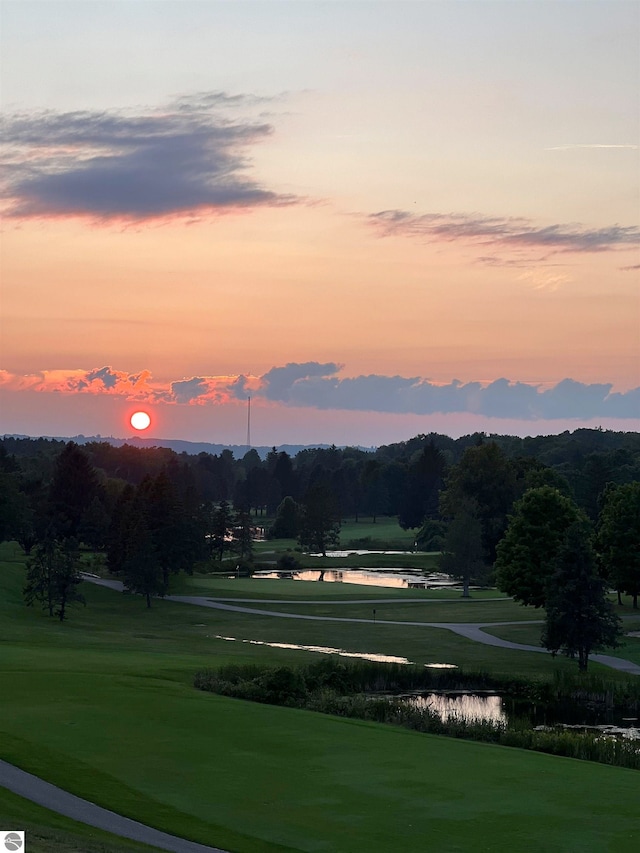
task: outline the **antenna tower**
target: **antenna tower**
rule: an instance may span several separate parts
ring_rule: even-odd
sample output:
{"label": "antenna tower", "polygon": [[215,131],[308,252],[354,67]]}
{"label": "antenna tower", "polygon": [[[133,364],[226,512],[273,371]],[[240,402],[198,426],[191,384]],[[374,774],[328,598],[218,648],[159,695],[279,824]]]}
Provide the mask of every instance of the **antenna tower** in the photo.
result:
{"label": "antenna tower", "polygon": [[247,419],[247,439],[246,444],[249,449],[251,449],[251,398],[252,397],[248,396]]}

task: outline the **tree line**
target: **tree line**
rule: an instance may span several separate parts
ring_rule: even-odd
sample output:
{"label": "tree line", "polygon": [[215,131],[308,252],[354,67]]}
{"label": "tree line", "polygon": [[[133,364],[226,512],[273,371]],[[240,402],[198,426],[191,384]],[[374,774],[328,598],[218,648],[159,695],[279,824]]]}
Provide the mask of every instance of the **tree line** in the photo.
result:
{"label": "tree line", "polygon": [[[76,599],[78,545],[104,552],[110,572],[122,577],[128,589],[143,594],[148,602],[167,591],[171,572],[191,571],[198,561],[219,561],[234,553],[237,565],[250,567],[256,526],[265,523],[267,536],[297,540],[301,547],[323,554],[337,544],[342,519],[396,514],[401,527],[414,530],[419,549],[442,552],[441,569],[461,579],[466,596],[473,580],[486,579],[493,570],[498,586],[524,604],[546,608],[545,642],[550,648],[580,655],[614,638],[616,624],[600,606],[606,584],[637,601],[639,589],[640,443],[638,434],[582,430],[531,440],[477,435],[456,440],[430,434],[368,453],[355,448],[306,449],[292,457],[274,448],[263,461],[254,450],[237,460],[230,451],[192,456],[163,448],[114,447],[103,441],[80,447],[73,442],[5,438],[0,444],[0,539],[16,539],[31,557],[26,596],[64,620],[68,604]],[[571,611],[581,600],[585,626],[599,624],[602,635],[568,641],[566,624],[577,627]]]}

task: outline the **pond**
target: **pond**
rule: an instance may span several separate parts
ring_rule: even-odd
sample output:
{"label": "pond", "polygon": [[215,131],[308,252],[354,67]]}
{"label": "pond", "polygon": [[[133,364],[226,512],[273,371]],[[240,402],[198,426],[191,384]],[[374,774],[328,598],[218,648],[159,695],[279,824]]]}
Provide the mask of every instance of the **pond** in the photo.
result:
{"label": "pond", "polygon": [[[403,555],[416,553],[413,551],[383,550],[356,549],[358,550],[336,550],[328,551],[323,555],[329,558],[345,558],[349,556],[382,555]],[[324,556],[320,553],[312,553],[308,556],[319,557]]]}
{"label": "pond", "polygon": [[419,589],[444,589],[461,590],[459,583],[449,576],[443,573],[400,568],[367,569],[310,570],[286,571],[274,570],[258,570],[253,573],[253,579],[289,579],[301,581],[354,584],[390,588]]}
{"label": "pond", "polygon": [[622,707],[605,708],[596,703],[572,701],[537,703],[502,695],[493,691],[440,691],[436,692],[404,694],[396,697],[418,708],[433,711],[444,721],[456,719],[470,723],[483,722],[513,727],[543,730],[560,728],[619,736],[640,741],[640,720]]}

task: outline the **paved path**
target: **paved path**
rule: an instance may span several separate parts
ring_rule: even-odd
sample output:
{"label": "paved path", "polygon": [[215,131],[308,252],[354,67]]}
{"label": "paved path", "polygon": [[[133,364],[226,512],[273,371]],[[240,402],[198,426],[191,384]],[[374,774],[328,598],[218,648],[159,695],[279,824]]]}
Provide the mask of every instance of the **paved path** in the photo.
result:
{"label": "paved path", "polygon": [[[358,619],[354,618],[300,614],[246,607],[234,602],[244,601],[248,603],[275,604],[299,604],[292,600],[218,599],[201,596],[169,596],[165,598],[176,602],[217,609],[256,615],[315,621],[344,622],[385,625],[399,625],[445,629],[476,642],[501,648],[549,654],[548,650],[538,646],[515,643],[486,633],[483,629],[505,625],[542,624],[543,620],[479,623],[444,623],[409,621],[395,621],[379,619]],[[591,654],[590,660],[632,675],[640,675],[640,666],[630,661],[609,655]],[[387,603],[396,604],[409,601],[424,603],[448,601],[461,601],[461,599],[399,599],[372,599],[344,601],[337,602],[324,600],[312,602],[318,604],[369,604],[373,605]],[[88,577],[86,579],[103,586],[122,591],[124,585],[120,582]],[[489,600],[506,600],[504,599],[477,599],[478,604]]]}
{"label": "paved path", "polygon": [[[88,825],[174,853],[226,853],[218,848],[210,847],[165,833],[105,809],[65,791],[0,759],[0,785],[19,795],[51,810]],[[486,633],[482,628],[519,624],[524,622],[463,623],[440,623],[362,619],[299,614],[251,608],[227,602],[244,601],[248,603],[298,603],[287,600],[215,599],[198,596],[166,596],[171,601],[216,609],[257,615],[318,621],[344,622],[372,624],[416,626],[446,629],[473,641],[502,648],[543,653],[548,653],[546,649],[536,646],[514,643]],[[590,659],[632,675],[640,675],[640,667],[632,662],[611,656],[595,654]],[[323,604],[368,604],[399,603],[399,599],[366,599],[335,602],[320,601],[312,603]],[[123,591],[123,583],[85,575],[85,580],[118,591]],[[402,599],[408,601],[427,603],[432,599]],[[534,624],[533,620],[523,624]],[[543,620],[535,620],[536,625]]]}
{"label": "paved path", "polygon": [[226,853],[220,849],[204,845],[171,835],[117,814],[67,792],[0,759],[0,785],[29,800],[65,816],[93,827],[101,829],[122,837],[147,844],[172,853]]}

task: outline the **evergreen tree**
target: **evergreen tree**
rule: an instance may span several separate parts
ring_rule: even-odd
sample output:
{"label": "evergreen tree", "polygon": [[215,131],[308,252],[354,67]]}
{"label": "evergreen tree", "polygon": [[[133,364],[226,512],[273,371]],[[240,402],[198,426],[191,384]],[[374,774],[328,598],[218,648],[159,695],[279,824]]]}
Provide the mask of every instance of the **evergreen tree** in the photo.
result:
{"label": "evergreen tree", "polygon": [[474,501],[468,500],[460,504],[456,514],[448,525],[443,544],[439,565],[441,571],[463,582],[463,597],[469,597],[469,586],[472,579],[480,577],[484,572],[482,533],[481,525],[477,513],[477,507]]}
{"label": "evergreen tree", "polygon": [[253,531],[251,515],[248,512],[242,511],[236,514],[235,523],[233,529],[233,544],[234,548],[239,555],[241,561],[251,562],[253,555]]}
{"label": "evergreen tree", "polygon": [[50,512],[53,528],[58,538],[78,538],[82,517],[96,496],[101,493],[98,475],[87,454],[73,442],[68,442],[57,459],[49,493]]}
{"label": "evergreen tree", "polygon": [[361,477],[363,498],[362,496],[362,504],[365,513],[371,516],[375,524],[378,515],[385,514],[388,510],[388,504],[389,496],[382,473],[383,469],[381,464],[374,460],[368,460],[363,467]]}
{"label": "evergreen tree", "polygon": [[116,501],[112,514],[107,539],[107,564],[109,571],[113,574],[120,574],[124,569],[128,536],[129,521],[132,510],[135,494],[135,490],[131,485],[127,485],[122,491]]}
{"label": "evergreen tree", "polygon": [[103,503],[97,495],[96,495],[81,517],[78,529],[79,539],[89,547],[95,550],[101,550],[106,547],[108,539],[110,523],[110,517]]}
{"label": "evergreen tree", "polygon": [[145,596],[147,608],[151,608],[151,600],[153,596],[162,596],[166,594],[167,588],[162,565],[155,548],[153,534],[149,527],[142,502],[139,500],[134,502],[131,513],[128,518],[127,533],[125,548],[125,557],[123,565],[124,582],[125,588],[135,593]]}
{"label": "evergreen tree", "polygon": [[398,519],[400,526],[404,529],[412,529],[420,526],[426,518],[436,518],[438,514],[438,501],[439,491],[442,487],[446,469],[446,463],[443,455],[431,440],[421,451],[415,453],[407,469],[405,486],[398,509]]}
{"label": "evergreen tree", "polygon": [[0,541],[18,540],[21,533],[30,522],[30,509],[28,499],[20,488],[19,480],[17,474],[0,472]]}
{"label": "evergreen tree", "polygon": [[55,570],[55,562],[59,555],[56,550],[60,546],[52,539],[48,539],[36,548],[32,557],[26,564],[26,582],[23,592],[26,605],[31,607],[36,600],[41,603],[43,609],[48,610],[49,616],[53,616],[55,603],[53,577]]}
{"label": "evergreen tree", "polygon": [[233,543],[233,533],[235,517],[232,509],[226,500],[222,500],[213,512],[210,534],[210,546],[211,552],[217,560],[222,561],[225,552],[231,550]]}
{"label": "evergreen tree", "polygon": [[336,502],[332,492],[324,482],[318,481],[308,489],[302,507],[302,517],[299,538],[300,545],[325,556],[328,548],[338,546],[339,540],[340,522]]}
{"label": "evergreen tree", "polygon": [[286,496],[277,508],[275,521],[269,531],[269,538],[276,539],[294,539],[298,537],[300,531],[301,517],[301,508],[290,496]]}

